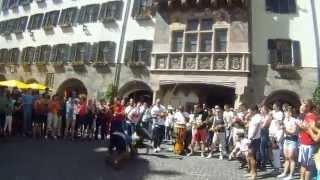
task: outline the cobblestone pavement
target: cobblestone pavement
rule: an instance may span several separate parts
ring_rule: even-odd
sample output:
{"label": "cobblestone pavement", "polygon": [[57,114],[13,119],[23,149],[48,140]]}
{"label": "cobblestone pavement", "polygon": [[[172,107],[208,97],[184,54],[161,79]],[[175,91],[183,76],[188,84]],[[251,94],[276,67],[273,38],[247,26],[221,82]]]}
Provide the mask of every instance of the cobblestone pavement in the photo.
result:
{"label": "cobblestone pavement", "polygon": [[[168,152],[164,152],[157,154],[145,154],[145,150],[139,150],[143,154],[138,156],[137,159],[131,160],[120,170],[115,170],[105,161],[106,153],[106,144],[101,142],[91,142],[60,140],[36,140],[20,138],[9,139],[0,139],[0,179],[3,180],[240,180],[244,179],[245,170],[238,170],[239,163],[234,161],[220,160],[215,158],[209,159],[205,159],[197,156],[187,157],[176,156]],[[276,179],[274,178],[267,178],[269,175],[259,173],[261,178],[266,179]]]}

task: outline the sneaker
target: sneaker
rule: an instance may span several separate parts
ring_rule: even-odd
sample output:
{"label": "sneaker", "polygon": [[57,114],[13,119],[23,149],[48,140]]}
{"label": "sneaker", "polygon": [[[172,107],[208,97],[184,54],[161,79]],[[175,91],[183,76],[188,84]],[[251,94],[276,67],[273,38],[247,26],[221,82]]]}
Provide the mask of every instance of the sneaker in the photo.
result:
{"label": "sneaker", "polygon": [[284,178],[282,179],[285,180],[292,180],[294,178],[290,175]]}
{"label": "sneaker", "polygon": [[223,156],[221,154],[219,157],[220,160],[223,160]]}
{"label": "sneaker", "polygon": [[157,153],[158,152],[157,148],[154,148],[154,153]]}
{"label": "sneaker", "polygon": [[286,173],[283,173],[279,175],[278,174],[277,178],[282,178],[286,177]]}
{"label": "sneaker", "polygon": [[204,153],[201,153],[201,157],[204,158],[205,158],[205,157]]}
{"label": "sneaker", "polygon": [[188,156],[192,156],[194,154],[191,152],[186,155]]}
{"label": "sneaker", "polygon": [[158,148],[156,148],[159,153],[161,150],[159,146]]}
{"label": "sneaker", "polygon": [[209,159],[212,158],[212,153],[208,153],[210,154],[205,158]]}

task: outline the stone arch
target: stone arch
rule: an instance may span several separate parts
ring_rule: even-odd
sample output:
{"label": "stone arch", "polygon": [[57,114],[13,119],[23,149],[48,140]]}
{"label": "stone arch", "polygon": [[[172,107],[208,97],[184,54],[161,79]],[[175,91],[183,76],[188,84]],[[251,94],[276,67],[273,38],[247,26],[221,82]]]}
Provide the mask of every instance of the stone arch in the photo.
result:
{"label": "stone arch", "polygon": [[87,88],[81,80],[74,78],[70,78],[61,83],[58,88],[56,92],[56,94],[60,95],[61,96],[73,96],[83,94],[88,95],[88,91]]}
{"label": "stone arch", "polygon": [[278,90],[269,94],[266,98],[264,104],[269,105],[267,106],[272,106],[273,103],[278,102],[281,104],[287,103],[292,106],[298,108],[301,104],[300,98],[298,94],[292,91],[288,90]]}
{"label": "stone arch", "polygon": [[146,101],[149,103],[153,102],[152,101],[152,97],[153,93],[152,89],[146,82],[138,80],[135,80],[128,82],[118,89],[118,96],[125,98],[134,98],[136,101],[141,100]]}

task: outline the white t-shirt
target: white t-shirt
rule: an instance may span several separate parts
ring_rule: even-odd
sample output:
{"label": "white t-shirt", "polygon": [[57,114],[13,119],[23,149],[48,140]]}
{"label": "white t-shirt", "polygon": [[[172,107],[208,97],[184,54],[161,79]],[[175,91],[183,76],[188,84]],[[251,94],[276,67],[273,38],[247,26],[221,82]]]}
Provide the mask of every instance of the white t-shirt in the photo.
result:
{"label": "white t-shirt", "polygon": [[276,111],[274,110],[271,112],[272,120],[270,124],[269,130],[270,136],[276,136],[278,137],[276,138],[281,138],[277,136],[280,136],[281,136],[279,132],[280,131],[282,130],[281,125],[283,123],[284,113],[281,111]]}
{"label": "white t-shirt", "polygon": [[126,107],[125,109],[125,113],[127,116],[134,107],[130,105]]}
{"label": "white t-shirt", "polygon": [[234,116],[234,112],[232,111],[224,111],[223,116],[224,122],[225,122],[227,127],[230,127],[232,123]]}
{"label": "white t-shirt", "polygon": [[177,124],[186,124],[186,119],[183,113],[179,111],[174,114],[174,118]]}
{"label": "white t-shirt", "polygon": [[255,114],[251,119],[249,123],[248,136],[249,139],[259,139],[261,135],[260,134],[261,130],[261,126],[260,125],[262,121],[262,116],[259,114]]}
{"label": "white t-shirt", "polygon": [[156,106],[153,106],[151,110],[151,114],[153,118],[153,124],[161,125],[165,125],[165,119],[161,118],[163,119],[160,118],[160,114],[166,112],[165,107],[161,105],[160,106],[154,105]]}
{"label": "white t-shirt", "polygon": [[285,118],[284,122],[284,126],[288,132],[289,129],[291,133],[293,130],[294,132],[294,134],[288,134],[289,136],[292,135],[298,135],[298,129],[299,131],[298,126],[299,128],[298,124],[301,122],[299,120],[293,117],[287,117],[289,118]]}
{"label": "white t-shirt", "polygon": [[174,115],[172,114],[168,114],[166,118],[165,125],[167,127],[172,127],[174,123]]}

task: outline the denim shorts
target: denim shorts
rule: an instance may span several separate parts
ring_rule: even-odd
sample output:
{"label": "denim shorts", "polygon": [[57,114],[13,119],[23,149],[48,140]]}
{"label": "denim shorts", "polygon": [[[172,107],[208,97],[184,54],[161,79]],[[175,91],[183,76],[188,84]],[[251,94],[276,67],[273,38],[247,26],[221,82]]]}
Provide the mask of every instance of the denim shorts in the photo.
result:
{"label": "denim shorts", "polygon": [[301,166],[302,166],[308,169],[309,170],[313,170],[311,169],[315,168],[315,163],[312,156],[315,151],[315,147],[312,145],[303,145],[301,144],[299,148],[299,153],[298,160]]}
{"label": "denim shorts", "polygon": [[298,146],[298,142],[297,141],[289,140],[285,139],[284,142],[283,149],[290,150],[291,151],[295,151],[296,150]]}

